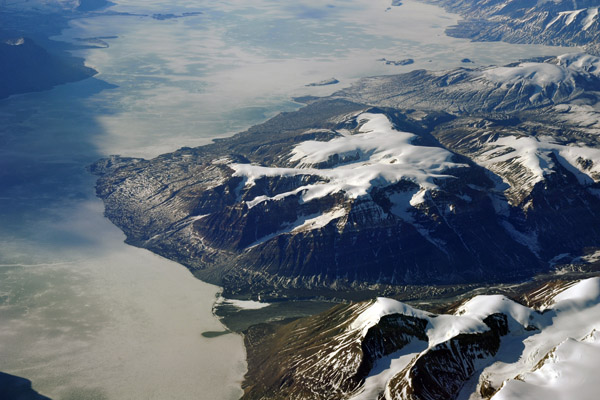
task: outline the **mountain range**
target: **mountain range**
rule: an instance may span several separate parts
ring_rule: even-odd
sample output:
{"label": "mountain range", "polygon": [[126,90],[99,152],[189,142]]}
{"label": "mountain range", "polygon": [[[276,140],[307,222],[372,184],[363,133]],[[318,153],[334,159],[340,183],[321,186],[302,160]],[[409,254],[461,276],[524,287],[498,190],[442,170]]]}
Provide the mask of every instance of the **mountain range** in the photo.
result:
{"label": "mountain range", "polygon": [[560,268],[595,268],[591,262],[600,242],[600,157],[597,110],[600,81],[600,58],[581,53],[496,67],[462,68],[440,72],[420,70],[401,75],[367,78],[326,98],[305,98],[306,106],[295,112],[285,113],[235,136],[198,148],[186,148],[148,160],[113,157],[99,161],[91,168],[98,176],[97,193],[105,202],[107,216],[126,233],[128,243],[146,248],[184,264],[200,278],[223,286],[227,295],[318,296],[321,290],[337,293],[373,289],[402,294],[409,285],[436,285],[515,281]]}
{"label": "mountain range", "polygon": [[480,295],[453,305],[447,312],[438,314],[421,310],[391,299],[385,298],[339,306],[319,315],[276,326],[259,324],[246,332],[249,369],[244,386],[245,393],[242,399],[300,399],[304,400],[365,399],[407,400],[474,399],[593,399],[597,397],[595,367],[600,351],[600,334],[597,327],[600,322],[600,277],[575,282],[556,281],[551,284],[543,284],[522,295],[521,303],[502,295]]}
{"label": "mountain range", "polygon": [[446,33],[450,36],[471,39],[477,41],[503,41],[511,43],[532,43],[565,46],[579,46],[584,48],[586,52],[596,55],[600,55],[600,25],[599,14],[600,0],[549,0],[545,1],[531,0],[485,0],[481,1],[465,0],[430,0],[429,2],[443,7],[452,12],[458,13],[463,19],[456,25],[447,29]]}

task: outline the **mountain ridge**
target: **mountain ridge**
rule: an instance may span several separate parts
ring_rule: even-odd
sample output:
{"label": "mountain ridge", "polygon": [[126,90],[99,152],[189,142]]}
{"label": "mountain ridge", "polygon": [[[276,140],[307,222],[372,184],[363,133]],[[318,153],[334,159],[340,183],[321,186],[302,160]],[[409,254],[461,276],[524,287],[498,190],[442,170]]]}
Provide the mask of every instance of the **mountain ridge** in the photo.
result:
{"label": "mountain ridge", "polygon": [[523,43],[565,46],[580,46],[588,53],[600,55],[600,27],[599,12],[600,3],[596,0],[585,0],[581,1],[563,0],[540,1],[534,0],[486,0],[482,1],[464,0],[431,0],[427,2],[444,7],[448,11],[457,13],[463,17],[456,25],[446,29],[446,34],[453,37],[470,39],[476,41],[504,41],[510,43]]}
{"label": "mountain ridge", "polygon": [[[551,269],[555,258],[569,253],[573,259],[594,251],[600,237],[600,200],[597,196],[600,159],[597,140],[598,126],[593,123],[600,82],[597,69],[600,59],[584,54],[574,54],[533,62],[514,63],[504,67],[461,68],[444,72],[417,71],[401,75],[367,78],[329,97],[315,100],[296,112],[285,113],[236,136],[197,149],[185,148],[149,161],[114,157],[96,163],[91,170],[100,176],[96,191],[106,204],[106,215],[127,234],[128,243],[145,247],[188,266],[199,278],[221,284],[228,296],[286,296],[294,292],[303,297],[309,291],[358,291],[376,287],[403,290],[405,285],[458,284],[520,280]],[[495,101],[480,103],[481,96],[497,97]]]}
{"label": "mountain ridge", "polygon": [[[599,320],[598,296],[600,281],[598,277],[579,281],[570,281],[542,286],[521,294],[523,299],[536,294],[546,304],[538,308],[531,308],[501,295],[479,295],[463,301],[450,313],[436,314],[417,309],[391,299],[384,298],[338,306],[321,314],[278,326],[266,325],[251,327],[245,334],[249,366],[244,385],[244,399],[386,399],[500,399],[528,395],[531,399],[546,392],[545,385],[551,385],[555,393],[572,394],[574,389],[581,398],[593,398],[595,383],[593,379],[571,379],[579,371],[572,361],[579,357],[581,364],[592,361],[599,341],[595,327]],[[541,381],[536,380],[541,371],[545,371]],[[574,351],[577,356],[569,356],[568,350]],[[586,348],[593,352],[583,356]],[[576,382],[581,382],[577,389],[572,386]]]}

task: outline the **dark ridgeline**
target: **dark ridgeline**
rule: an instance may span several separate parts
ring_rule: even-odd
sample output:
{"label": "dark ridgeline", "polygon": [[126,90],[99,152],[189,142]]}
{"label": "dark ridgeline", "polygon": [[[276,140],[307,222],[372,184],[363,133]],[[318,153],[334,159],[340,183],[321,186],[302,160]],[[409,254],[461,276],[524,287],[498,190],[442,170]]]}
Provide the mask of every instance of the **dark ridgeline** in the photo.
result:
{"label": "dark ridgeline", "polygon": [[62,54],[52,54],[29,38],[19,37],[12,37],[4,39],[0,38],[0,99],[15,94],[47,90],[57,85],[81,80],[95,75],[96,71],[83,65],[83,60]]}
{"label": "dark ridgeline", "polygon": [[0,398],[3,400],[51,400],[50,398],[42,395],[35,391],[32,387],[32,383],[30,380],[20,377],[0,372]]}

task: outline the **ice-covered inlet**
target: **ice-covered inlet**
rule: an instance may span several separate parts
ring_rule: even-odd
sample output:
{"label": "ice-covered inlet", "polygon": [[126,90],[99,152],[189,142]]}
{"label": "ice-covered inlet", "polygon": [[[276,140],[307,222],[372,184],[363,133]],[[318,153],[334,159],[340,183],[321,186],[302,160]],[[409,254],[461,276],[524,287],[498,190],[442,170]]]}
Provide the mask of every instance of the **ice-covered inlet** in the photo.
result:
{"label": "ice-covered inlet", "polygon": [[[367,195],[372,187],[389,185],[404,179],[414,182],[426,190],[436,188],[435,179],[452,177],[444,172],[450,168],[467,166],[452,161],[452,153],[440,147],[419,146],[412,143],[417,135],[396,130],[390,120],[383,114],[363,113],[356,118],[362,124],[357,134],[353,134],[340,132],[341,136],[326,142],[318,141],[304,141],[292,149],[290,161],[299,163],[295,168],[282,168],[268,167],[246,164],[232,164],[231,168],[235,171],[234,176],[246,177],[246,185],[253,185],[257,179],[264,177],[310,175],[322,177],[321,181],[272,197],[260,196],[247,203],[250,208],[266,200],[277,200],[290,195],[301,194],[304,202],[334,193],[341,192],[351,199]],[[317,168],[315,165],[333,160],[336,155],[338,163],[328,168]],[[416,201],[410,201],[413,206]],[[421,192],[418,199],[422,199]]]}

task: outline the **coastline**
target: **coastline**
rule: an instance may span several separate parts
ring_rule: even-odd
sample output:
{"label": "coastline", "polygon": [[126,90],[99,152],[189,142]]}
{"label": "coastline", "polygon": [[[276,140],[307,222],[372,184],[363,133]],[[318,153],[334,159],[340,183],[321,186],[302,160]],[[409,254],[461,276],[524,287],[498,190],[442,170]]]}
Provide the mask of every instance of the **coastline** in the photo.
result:
{"label": "coastline", "polygon": [[[39,153],[43,155],[40,166],[47,173],[40,177],[55,191],[41,194],[22,191],[35,189],[35,181],[17,194],[29,197],[13,212],[14,224],[24,225],[27,218],[18,214],[30,203],[41,202],[34,233],[0,231],[0,237],[11,235],[0,247],[0,261],[0,286],[11,304],[3,304],[2,316],[6,324],[2,344],[3,371],[31,382],[34,390],[52,398],[160,398],[211,395],[215,398],[238,399],[241,394],[241,383],[246,370],[246,356],[241,335],[207,338],[201,333],[225,326],[211,312],[219,288],[196,279],[185,267],[145,250],[125,244],[123,233],[103,215],[103,204],[94,194],[95,180],[84,167],[99,157],[89,140],[102,128],[88,118],[83,102],[114,86],[99,78],[85,79],[63,82],[41,91],[25,91],[0,100],[4,114],[12,117],[10,124],[28,123],[26,127],[43,138],[26,153],[19,153],[9,146],[4,148],[12,156],[3,161],[22,160],[12,154],[24,154],[27,161]],[[53,143],[59,150],[44,145],[55,132],[35,128],[47,127],[44,117],[54,121],[57,115],[74,124],[66,129],[61,125],[52,128],[60,130]],[[75,180],[73,193],[62,194],[72,186],[62,184],[62,179]],[[67,105],[67,113],[54,100],[57,95]],[[66,52],[74,46],[57,43],[56,48]],[[13,197],[2,197],[8,209],[13,205]],[[36,111],[49,102],[57,109]],[[45,37],[50,43],[57,32],[53,31]],[[67,56],[83,64],[86,58]],[[44,163],[66,167],[49,169]],[[22,109],[30,111],[32,116],[20,114]],[[30,131],[22,141],[35,136]],[[10,230],[12,219],[3,228]],[[147,381],[153,382],[145,387],[140,385]],[[52,317],[59,312],[59,320]]]}

